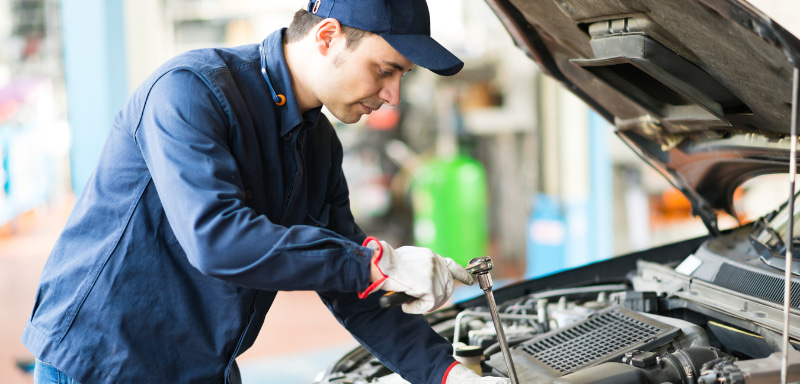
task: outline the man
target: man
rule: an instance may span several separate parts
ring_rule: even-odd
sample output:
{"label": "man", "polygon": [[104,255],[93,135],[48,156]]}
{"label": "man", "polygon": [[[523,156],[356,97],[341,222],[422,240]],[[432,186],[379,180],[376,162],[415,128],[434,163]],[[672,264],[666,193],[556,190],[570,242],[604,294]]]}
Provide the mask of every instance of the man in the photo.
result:
{"label": "man", "polygon": [[[235,358],[252,345],[278,290],[314,290],[352,335],[390,368],[412,383],[497,383],[498,378],[482,378],[454,362],[449,343],[433,331],[420,314],[442,305],[452,293],[454,278],[469,284],[472,278],[461,266],[422,247],[392,248],[389,244],[366,236],[354,222],[349,206],[348,190],[341,168],[342,148],[329,121],[319,112],[324,104],[337,119],[350,124],[384,104],[399,104],[401,77],[416,64],[444,75],[456,74],[464,64],[429,37],[429,14],[424,0],[316,0],[297,13],[289,29],[275,32],[260,44],[227,49],[210,49],[188,52],[164,64],[139,87],[115,119],[97,167],[80,198],[43,271],[34,309],[21,339],[36,357],[35,383],[71,380],[85,383],[240,383]],[[402,291],[419,298],[401,308],[379,309],[376,291]]]}

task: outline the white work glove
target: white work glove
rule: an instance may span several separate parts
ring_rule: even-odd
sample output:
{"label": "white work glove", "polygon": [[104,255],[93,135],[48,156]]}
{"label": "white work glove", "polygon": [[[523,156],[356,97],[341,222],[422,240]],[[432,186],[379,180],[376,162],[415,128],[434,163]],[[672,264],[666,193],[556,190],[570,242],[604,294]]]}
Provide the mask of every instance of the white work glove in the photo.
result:
{"label": "white work glove", "polygon": [[468,368],[461,364],[455,364],[447,374],[445,384],[510,384],[510,379],[498,377],[482,377]]}
{"label": "white work glove", "polygon": [[383,278],[372,283],[365,292],[358,294],[362,298],[379,289],[387,291],[403,292],[418,299],[402,305],[402,310],[407,313],[424,313],[437,308],[447,302],[453,292],[454,279],[468,285],[472,285],[472,277],[464,268],[451,259],[442,257],[427,248],[408,246],[401,247],[395,250],[384,241],[380,241],[370,236],[364,242],[364,246],[374,250],[373,260]]}

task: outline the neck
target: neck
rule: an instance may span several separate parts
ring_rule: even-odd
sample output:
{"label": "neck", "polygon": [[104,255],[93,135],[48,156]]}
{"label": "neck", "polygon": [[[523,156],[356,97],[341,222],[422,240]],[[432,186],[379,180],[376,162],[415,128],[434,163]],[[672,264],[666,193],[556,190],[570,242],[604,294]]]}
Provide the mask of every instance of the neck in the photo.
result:
{"label": "neck", "polygon": [[310,72],[309,64],[308,60],[304,60],[302,55],[303,49],[302,45],[307,43],[304,38],[303,40],[289,44],[283,43],[284,54],[291,76],[291,82],[301,114],[322,105],[321,101],[315,97],[306,81]]}

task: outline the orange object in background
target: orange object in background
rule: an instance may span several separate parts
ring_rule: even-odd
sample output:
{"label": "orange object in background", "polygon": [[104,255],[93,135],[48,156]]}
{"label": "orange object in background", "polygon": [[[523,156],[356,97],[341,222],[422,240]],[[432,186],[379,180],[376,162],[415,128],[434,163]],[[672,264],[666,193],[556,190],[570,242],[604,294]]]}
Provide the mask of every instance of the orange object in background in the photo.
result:
{"label": "orange object in background", "polygon": [[[650,200],[651,220],[651,225],[668,224],[683,220],[690,220],[694,218],[690,201],[677,189],[673,187],[662,192],[660,195],[652,196]],[[736,202],[741,200],[746,192],[741,187],[736,189],[733,196],[734,206],[736,206]],[[736,211],[736,219],[741,223],[745,223],[748,216],[745,212]],[[722,211],[717,212],[719,218],[728,213]]]}
{"label": "orange object in background", "polygon": [[734,192],[733,197],[733,205],[736,212],[737,219],[742,225],[753,220],[749,218],[748,213],[743,210],[741,202],[745,195],[745,188],[739,185]]}
{"label": "orange object in background", "polygon": [[651,220],[651,224],[657,225],[677,221],[684,220],[692,218],[691,209],[691,203],[680,191],[675,188],[669,188],[661,193],[660,195],[652,196],[650,200]]}
{"label": "orange object in background", "polygon": [[664,191],[661,198],[665,208],[672,211],[678,211],[682,212],[691,210],[691,203],[680,191],[675,188],[671,188]]}
{"label": "orange object in background", "polygon": [[395,129],[399,125],[400,117],[400,109],[395,106],[383,105],[382,107],[368,115],[367,114],[366,126],[368,129],[382,131]]}

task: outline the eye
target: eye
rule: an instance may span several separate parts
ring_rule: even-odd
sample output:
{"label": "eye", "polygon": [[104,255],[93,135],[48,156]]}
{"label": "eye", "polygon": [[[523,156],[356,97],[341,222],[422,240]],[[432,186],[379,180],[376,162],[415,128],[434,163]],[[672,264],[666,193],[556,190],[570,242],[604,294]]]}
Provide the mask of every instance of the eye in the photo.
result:
{"label": "eye", "polygon": [[379,71],[381,76],[384,77],[388,77],[392,75],[392,71],[390,70],[388,71],[381,67],[379,67]]}

